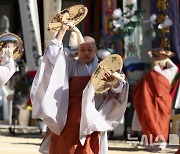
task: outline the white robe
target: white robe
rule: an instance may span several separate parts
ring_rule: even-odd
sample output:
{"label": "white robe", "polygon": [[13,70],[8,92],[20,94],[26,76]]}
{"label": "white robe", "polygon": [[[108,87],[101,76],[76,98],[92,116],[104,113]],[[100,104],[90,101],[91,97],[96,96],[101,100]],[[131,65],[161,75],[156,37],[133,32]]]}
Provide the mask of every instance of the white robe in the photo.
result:
{"label": "white robe", "polygon": [[15,72],[15,66],[14,61],[11,57],[8,62],[7,61],[4,65],[0,65],[0,87],[4,86],[7,82],[12,76]]}
{"label": "white robe", "polygon": [[[39,69],[34,79],[31,90],[30,94],[32,103],[32,118],[42,118],[49,128],[52,131],[59,136],[66,123],[67,114],[69,97],[69,78],[75,76],[85,76],[89,75],[88,71],[86,64],[80,61],[69,57],[63,52],[63,48],[62,43],[55,39],[51,41],[51,42],[47,49],[42,61]],[[106,132],[115,128],[119,124],[124,113],[127,105],[128,91],[129,86],[127,82],[122,88],[122,91],[119,95],[118,99],[108,99],[108,97],[103,95],[96,95],[93,87],[90,82],[89,82],[83,92],[82,101],[81,117],[80,128],[80,140],[82,145],[84,145],[85,137],[95,131],[101,131],[100,144],[100,149],[99,154],[108,154],[107,136]],[[97,56],[95,57],[92,63],[90,72],[92,73],[98,64]]]}
{"label": "white robe", "polygon": [[9,118],[8,103],[7,97],[8,95],[8,91],[7,91],[5,86],[2,86],[0,89],[0,108],[2,105],[3,111],[3,118],[4,120],[8,120]]}

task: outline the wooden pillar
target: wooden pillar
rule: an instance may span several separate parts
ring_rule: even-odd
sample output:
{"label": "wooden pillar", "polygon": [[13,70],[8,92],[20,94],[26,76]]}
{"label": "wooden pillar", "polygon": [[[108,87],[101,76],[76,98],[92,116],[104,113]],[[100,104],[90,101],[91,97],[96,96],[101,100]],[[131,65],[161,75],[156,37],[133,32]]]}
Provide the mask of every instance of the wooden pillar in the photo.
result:
{"label": "wooden pillar", "polygon": [[83,36],[90,35],[91,31],[91,24],[92,26],[91,19],[91,0],[84,0],[84,5],[88,8],[88,12],[82,23],[83,27],[82,25],[83,29],[82,32],[83,30]]}
{"label": "wooden pillar", "polygon": [[101,18],[102,13],[101,4],[101,0],[97,0],[99,1],[94,1],[95,6],[94,7],[94,37],[97,43],[100,43],[101,33],[101,22],[102,18],[101,20],[102,16]]}

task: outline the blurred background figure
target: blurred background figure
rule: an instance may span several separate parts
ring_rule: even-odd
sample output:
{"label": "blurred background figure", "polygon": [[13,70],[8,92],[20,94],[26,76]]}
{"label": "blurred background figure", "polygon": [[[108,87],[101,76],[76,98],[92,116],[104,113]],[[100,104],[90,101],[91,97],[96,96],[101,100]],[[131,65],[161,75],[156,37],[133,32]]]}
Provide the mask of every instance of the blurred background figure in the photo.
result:
{"label": "blurred background figure", "polygon": [[0,120],[3,120],[8,121],[9,117],[8,105],[8,101],[7,98],[8,94],[7,90],[5,86],[4,86],[0,88]]}
{"label": "blurred background figure", "polygon": [[128,79],[129,84],[129,88],[128,105],[125,113],[124,122],[124,134],[123,134],[126,139],[128,134],[135,135],[139,135],[136,133],[140,131],[138,130],[140,129],[134,128],[134,124],[137,124],[137,122],[134,122],[133,117],[134,113],[135,115],[133,104],[132,92],[134,88],[140,79],[143,77],[144,73],[145,66],[144,62],[140,58],[136,56],[131,56],[133,57],[129,57],[124,60],[124,65],[123,70],[125,73]]}
{"label": "blurred background figure", "polygon": [[175,114],[180,114],[180,63],[178,66],[177,64],[178,70],[178,71],[177,75],[176,75],[174,80],[172,84],[172,88],[171,95],[173,100],[173,104],[175,112]]}
{"label": "blurred background figure", "polygon": [[143,77],[137,84],[133,90],[133,101],[134,107],[136,111],[139,122],[140,121],[142,132],[148,138],[144,142],[146,148],[151,151],[157,151],[161,150],[165,148],[168,140],[169,131],[172,108],[172,99],[170,93],[171,88],[171,84],[176,74],[178,69],[176,65],[168,58],[172,56],[172,51],[167,51],[164,49],[158,49],[154,51],[149,51],[148,53],[151,58],[152,62],[152,70],[144,75]]}
{"label": "blurred background figure", "polygon": [[[6,120],[6,122],[9,118],[8,102],[7,98],[8,94],[8,92],[5,86],[2,86],[0,89],[0,118],[1,118],[0,120]],[[9,20],[7,16],[5,15],[4,14],[1,18],[0,25],[0,34],[2,34],[8,32],[9,32]]]}
{"label": "blurred background figure", "polygon": [[[29,121],[29,120],[23,124],[22,123],[24,122],[19,121],[19,117],[20,109],[22,108],[26,108],[27,104],[26,104],[28,99],[29,91],[30,86],[28,82],[28,80],[27,73],[26,68],[27,70],[25,62],[23,60],[19,60],[18,62],[17,60],[17,70],[11,80],[11,88],[14,89],[14,92],[12,104],[12,115],[11,119],[12,123],[11,122],[10,127],[9,129],[10,133],[15,133],[15,126],[19,124],[27,126]],[[27,117],[28,120],[29,118],[29,113],[23,115],[21,116]]]}
{"label": "blurred background figure", "polygon": [[0,22],[0,34],[3,34],[9,32],[9,18],[5,15],[3,15]]}

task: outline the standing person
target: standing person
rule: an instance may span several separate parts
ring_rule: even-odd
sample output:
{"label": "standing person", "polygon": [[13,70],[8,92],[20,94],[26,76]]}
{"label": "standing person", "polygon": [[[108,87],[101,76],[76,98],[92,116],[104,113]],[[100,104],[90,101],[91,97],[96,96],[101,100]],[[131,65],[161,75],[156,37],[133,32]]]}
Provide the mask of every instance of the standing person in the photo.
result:
{"label": "standing person", "polygon": [[[30,84],[28,83],[28,79],[26,67],[26,62],[25,64],[24,60],[19,60],[17,63],[18,72],[17,70],[12,78],[11,84],[12,88],[14,91],[12,102],[12,110],[11,121],[9,131],[10,133],[15,134],[15,128],[17,124],[21,125],[22,121],[20,120],[19,122],[19,117],[20,109],[26,105],[28,99],[27,99],[29,94],[30,88]],[[24,114],[23,116],[25,116]]]}
{"label": "standing person", "polygon": [[166,147],[169,132],[170,120],[172,108],[172,99],[170,95],[171,85],[172,82],[176,74],[178,69],[174,63],[168,58],[163,58],[162,60],[162,56],[167,53],[167,56],[169,51],[164,51],[160,48],[159,50],[151,52],[149,52],[149,55],[151,55],[152,61],[152,70],[146,74],[144,76],[138,83],[135,87],[133,91],[133,99],[134,107],[136,111],[138,119],[139,119],[142,130],[143,135],[147,135],[147,139],[145,143],[145,147],[153,151],[160,150]]}
{"label": "standing person", "polygon": [[[71,24],[68,26],[64,24],[59,31],[54,39],[52,40],[45,53],[39,70],[36,75],[32,85],[31,92],[32,107],[33,107],[32,113],[34,118],[43,118],[51,132],[50,133],[50,142],[49,149],[49,154],[108,154],[107,133],[108,130],[113,130],[120,122],[127,105],[128,89],[128,82],[124,83],[121,81],[116,82],[108,92],[103,94],[95,94],[94,89],[89,81],[92,73],[99,63],[96,54],[96,50],[97,50],[95,41],[92,37],[86,36],[83,38],[79,30]],[[78,50],[78,54],[79,58],[77,60],[67,56],[67,55],[63,50],[62,40],[69,26],[77,35],[77,39],[79,43]],[[107,72],[102,80],[110,82],[116,79],[111,74]]]}
{"label": "standing person", "polygon": [[[15,72],[16,68],[15,64],[15,60],[19,59],[22,55],[24,50],[23,47],[23,43],[21,39],[16,35],[12,33],[8,32],[1,35],[0,36],[0,87],[3,87],[9,80]],[[8,113],[9,117],[11,117],[11,115],[12,101],[8,101],[8,105],[9,109]],[[11,123],[11,119],[9,118],[9,123]]]}
{"label": "standing person", "polygon": [[0,109],[1,112],[2,110],[2,115],[0,112],[1,119],[3,116],[3,120],[8,120],[8,112],[7,95],[7,91],[5,87],[5,85],[12,76],[14,74],[15,70],[15,64],[13,58],[13,50],[15,49],[15,45],[11,42],[5,42],[7,43],[2,43],[0,47],[1,48],[0,51],[0,88],[2,100],[0,101],[4,103],[2,105],[2,109],[1,111],[1,106]]}

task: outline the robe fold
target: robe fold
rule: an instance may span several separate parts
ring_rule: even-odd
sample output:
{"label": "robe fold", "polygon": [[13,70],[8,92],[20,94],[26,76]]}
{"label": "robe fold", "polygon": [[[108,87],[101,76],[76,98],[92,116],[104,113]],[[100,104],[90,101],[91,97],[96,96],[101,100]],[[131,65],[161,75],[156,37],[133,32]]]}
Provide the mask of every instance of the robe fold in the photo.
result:
{"label": "robe fold", "polygon": [[[133,90],[133,103],[139,120],[142,128],[142,133],[146,135],[147,135],[149,143],[150,141],[150,135],[151,133],[153,138],[153,142],[156,141],[164,141],[164,138],[167,143],[169,131],[169,125],[172,107],[172,100],[170,94],[171,85],[167,78],[165,77],[161,74],[153,70],[144,76],[142,80],[140,80]],[[157,140],[158,135],[162,135],[161,139]]]}

